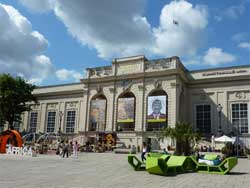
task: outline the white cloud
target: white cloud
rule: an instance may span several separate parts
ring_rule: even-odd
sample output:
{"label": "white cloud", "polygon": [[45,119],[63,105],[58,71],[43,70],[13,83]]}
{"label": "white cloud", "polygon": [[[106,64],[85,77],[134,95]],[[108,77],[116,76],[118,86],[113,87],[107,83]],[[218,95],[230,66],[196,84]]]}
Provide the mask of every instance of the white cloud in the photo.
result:
{"label": "white cloud", "polygon": [[238,44],[238,47],[246,49],[250,49],[250,42],[242,42]]}
{"label": "white cloud", "polygon": [[56,76],[59,80],[63,81],[67,80],[71,80],[74,79],[74,81],[78,81],[82,78],[83,78],[84,75],[74,70],[61,69],[56,71]]}
{"label": "white cloud", "polygon": [[244,1],[240,1],[242,2],[238,5],[233,5],[227,8],[224,12],[224,14],[227,18],[236,19],[242,15],[244,13],[245,9],[245,3]]}
{"label": "white cloud", "polygon": [[76,38],[81,44],[86,45],[97,50],[99,56],[103,58],[107,58],[115,56],[126,55],[131,53],[131,51],[135,52],[142,51],[143,48],[151,45],[153,41],[151,27],[144,16],[143,17],[144,0],[134,0],[120,1],[116,0],[102,1],[75,0],[71,1],[66,0],[57,1],[54,11],[60,20],[65,24],[72,36]]}
{"label": "white cloud", "polygon": [[25,5],[27,7],[31,10],[42,13],[50,10],[53,9],[55,2],[55,0],[20,0],[21,4]]}
{"label": "white cloud", "polygon": [[[168,5],[165,5],[161,12],[160,21],[160,26],[154,30],[154,32],[156,39],[156,43],[154,48],[154,52],[158,54],[170,56],[195,55],[197,48],[201,45],[202,39],[202,35],[206,27],[208,22],[207,17],[207,12],[205,7],[201,6],[193,6],[189,3],[185,1],[176,2],[178,3],[173,2]],[[173,20],[176,20],[178,23],[178,25],[173,24]]]}
{"label": "white cloud", "polygon": [[233,35],[231,39],[236,42],[241,42],[249,39],[250,37],[250,33],[248,32],[240,32],[242,33],[237,33]]}
{"label": "white cloud", "polygon": [[34,81],[39,84],[53,71],[53,66],[49,58],[42,54],[48,46],[48,41],[44,37],[44,36],[37,31],[32,30],[32,26],[28,19],[22,15],[16,9],[11,6],[5,5],[0,3],[0,18],[1,16],[0,25],[1,25],[0,30],[0,72],[9,73],[13,75],[22,75],[25,79],[30,80],[34,83]]}
{"label": "white cloud", "polygon": [[[58,18],[62,21],[67,28],[70,34],[79,41],[82,45],[86,45],[97,50],[99,57],[106,58],[134,55],[139,54],[171,56],[173,55],[186,56],[195,54],[202,42],[203,33],[206,28],[208,20],[207,15],[207,9],[203,6],[194,6],[190,3],[186,1],[179,1],[166,4],[161,11],[159,27],[153,28],[144,15],[146,0],[118,0],[100,1],[78,0],[54,0],[50,7]],[[33,8],[26,0],[19,0],[29,8]],[[39,6],[40,0],[31,2],[34,3],[39,2],[34,7],[40,7],[42,12],[44,6]],[[179,26],[173,24],[173,16],[178,21]]]}
{"label": "white cloud", "polygon": [[206,53],[204,57],[203,58],[204,62],[209,64],[211,65],[215,65],[225,63],[233,62],[236,58],[235,56],[226,52],[225,52],[220,48],[212,47],[214,48],[209,48]]}

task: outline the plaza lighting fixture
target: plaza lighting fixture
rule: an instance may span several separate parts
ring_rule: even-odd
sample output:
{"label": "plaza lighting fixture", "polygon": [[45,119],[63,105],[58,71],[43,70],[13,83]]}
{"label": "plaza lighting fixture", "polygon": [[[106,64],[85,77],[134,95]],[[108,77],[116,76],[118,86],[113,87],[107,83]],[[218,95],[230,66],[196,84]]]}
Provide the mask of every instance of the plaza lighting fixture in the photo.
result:
{"label": "plaza lighting fixture", "polygon": [[63,115],[64,115],[62,111],[59,111],[59,128],[58,132],[60,135],[61,131],[61,124]]}
{"label": "plaza lighting fixture", "polygon": [[219,122],[218,133],[220,137],[222,132],[221,125],[221,112],[223,108],[220,103],[219,105],[218,103],[217,108],[219,118]]}

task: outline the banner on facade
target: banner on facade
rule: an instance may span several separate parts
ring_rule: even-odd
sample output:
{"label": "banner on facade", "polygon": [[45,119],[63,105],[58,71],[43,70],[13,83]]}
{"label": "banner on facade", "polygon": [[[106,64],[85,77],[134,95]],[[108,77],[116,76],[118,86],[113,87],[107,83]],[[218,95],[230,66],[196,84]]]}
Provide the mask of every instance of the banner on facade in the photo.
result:
{"label": "banner on facade", "polygon": [[148,99],[148,107],[147,118],[147,122],[166,122],[166,113],[167,109],[166,104],[166,97],[165,95],[162,95],[158,96],[149,96]]}
{"label": "banner on facade", "polygon": [[132,97],[128,98],[119,98],[118,101],[118,118],[117,122],[124,123],[130,122],[134,122],[135,112],[134,113],[135,105],[134,107],[135,103],[135,99]]}
{"label": "banner on facade", "polygon": [[96,100],[92,100],[90,106],[90,125],[95,127],[96,130],[100,131],[104,131],[105,126],[106,108],[106,100],[104,99],[98,99]]}

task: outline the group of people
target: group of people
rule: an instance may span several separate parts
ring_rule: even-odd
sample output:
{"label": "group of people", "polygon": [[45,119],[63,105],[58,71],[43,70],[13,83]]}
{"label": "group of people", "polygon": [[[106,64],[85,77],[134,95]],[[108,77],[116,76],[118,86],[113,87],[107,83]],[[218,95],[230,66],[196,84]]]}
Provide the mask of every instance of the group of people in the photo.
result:
{"label": "group of people", "polygon": [[76,140],[73,144],[72,140],[71,142],[64,141],[60,141],[62,142],[58,145],[57,154],[63,157],[63,158],[66,157],[68,158],[70,154],[71,156],[71,153],[73,157],[77,157],[78,156],[78,152],[79,146],[78,142]]}

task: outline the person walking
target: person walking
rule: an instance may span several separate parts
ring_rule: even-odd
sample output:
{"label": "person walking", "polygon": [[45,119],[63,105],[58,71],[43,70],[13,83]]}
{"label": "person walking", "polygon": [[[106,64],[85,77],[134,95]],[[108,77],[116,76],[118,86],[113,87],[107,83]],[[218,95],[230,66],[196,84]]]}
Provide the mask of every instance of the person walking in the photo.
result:
{"label": "person walking", "polygon": [[144,141],[142,146],[142,150],[141,159],[143,163],[145,159],[146,161],[145,155],[147,151],[147,146],[145,142]]}
{"label": "person walking", "polygon": [[69,155],[69,146],[68,142],[66,142],[63,148],[63,157],[62,155],[63,159],[66,153],[66,155],[67,159]]}
{"label": "person walking", "polygon": [[69,148],[69,154],[71,157],[72,153],[74,156],[73,149],[73,141],[70,141]]}
{"label": "person walking", "polygon": [[77,158],[78,154],[78,151],[79,145],[77,141],[76,140],[73,146],[73,157]]}

